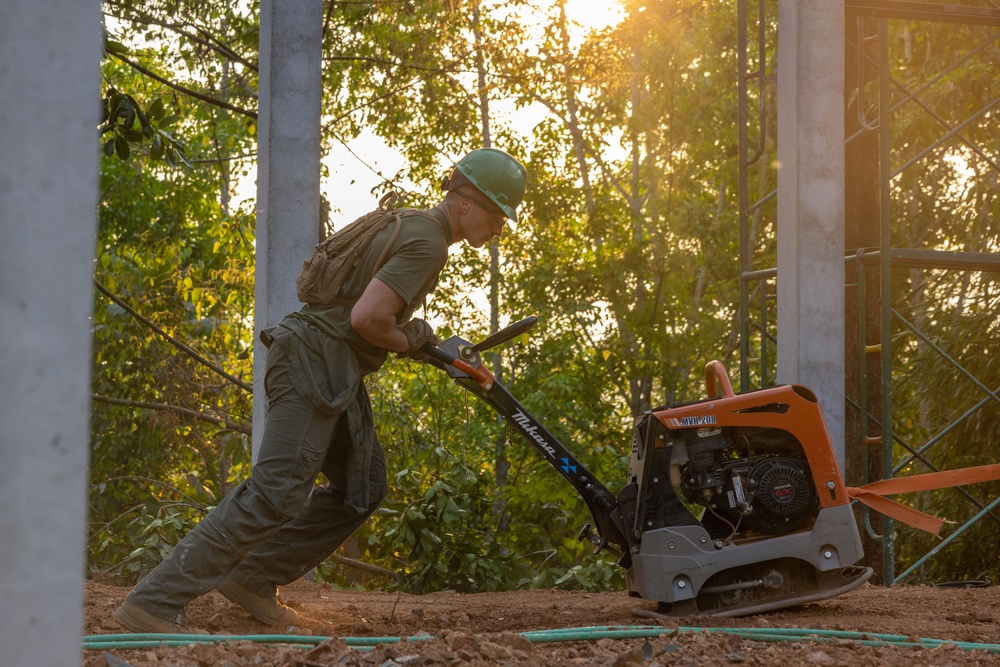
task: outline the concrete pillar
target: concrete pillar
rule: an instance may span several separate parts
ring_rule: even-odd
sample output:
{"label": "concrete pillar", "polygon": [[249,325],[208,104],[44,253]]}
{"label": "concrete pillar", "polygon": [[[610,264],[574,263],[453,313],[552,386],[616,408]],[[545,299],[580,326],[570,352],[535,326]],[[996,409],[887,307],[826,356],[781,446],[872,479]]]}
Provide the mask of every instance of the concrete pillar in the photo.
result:
{"label": "concrete pillar", "polygon": [[[301,307],[296,296],[295,279],[304,261],[317,242],[320,207],[320,113],[321,104],[322,0],[262,0],[260,12],[259,96],[255,298],[255,332],[276,324],[288,313]],[[263,383],[266,350],[257,337],[254,349],[253,455],[255,460],[264,428],[266,405]]]}
{"label": "concrete pillar", "polygon": [[777,73],[778,79],[778,208],[777,212],[778,272],[778,382],[804,384],[817,394],[842,470],[844,465],[844,282],[844,210],[844,4],[827,0],[779,0]]}
{"label": "concrete pillar", "polygon": [[90,317],[92,313],[97,191],[101,16],[98,0],[17,0],[5,3],[0,21],[0,205],[0,507],[0,602],[4,613],[0,628],[0,665],[80,666],[83,619],[91,358]]}

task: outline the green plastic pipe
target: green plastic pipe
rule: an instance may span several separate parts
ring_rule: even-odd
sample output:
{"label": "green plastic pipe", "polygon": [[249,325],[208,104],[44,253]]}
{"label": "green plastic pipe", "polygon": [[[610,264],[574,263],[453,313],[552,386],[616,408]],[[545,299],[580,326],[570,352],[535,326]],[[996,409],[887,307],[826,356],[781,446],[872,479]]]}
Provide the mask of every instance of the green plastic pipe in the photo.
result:
{"label": "green plastic pipe", "polygon": [[[1000,644],[986,644],[863,632],[793,628],[721,628],[642,626],[591,626],[530,631],[517,633],[535,643],[586,641],[605,639],[653,638],[678,634],[725,634],[757,641],[781,642],[790,641],[826,641],[835,639],[856,641],[868,647],[933,648],[944,644],[953,645],[962,650],[980,650],[992,654],[1000,654]],[[87,636],[83,638],[83,650],[136,649],[231,641],[249,641],[262,644],[278,644],[314,646],[331,638],[294,635],[205,635],[175,634],[121,634]],[[403,641],[402,637],[345,637],[346,645],[364,651],[381,644],[391,644]],[[432,639],[429,635],[407,636],[406,641],[418,641]]]}

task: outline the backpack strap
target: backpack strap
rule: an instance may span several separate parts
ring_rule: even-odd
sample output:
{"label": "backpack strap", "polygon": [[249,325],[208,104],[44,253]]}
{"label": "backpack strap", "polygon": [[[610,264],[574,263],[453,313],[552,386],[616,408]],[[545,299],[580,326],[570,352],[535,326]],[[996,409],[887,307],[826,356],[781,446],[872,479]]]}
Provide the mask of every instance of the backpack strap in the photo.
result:
{"label": "backpack strap", "polygon": [[387,212],[392,212],[398,199],[398,194],[394,191],[390,191],[379,200],[378,209]]}
{"label": "backpack strap", "polygon": [[[373,279],[378,271],[383,265],[391,249],[394,242],[398,236],[401,226],[401,216],[399,211],[392,210],[392,214],[394,221],[394,229],[377,260],[373,268],[371,279]],[[389,193],[394,195],[396,193]]]}

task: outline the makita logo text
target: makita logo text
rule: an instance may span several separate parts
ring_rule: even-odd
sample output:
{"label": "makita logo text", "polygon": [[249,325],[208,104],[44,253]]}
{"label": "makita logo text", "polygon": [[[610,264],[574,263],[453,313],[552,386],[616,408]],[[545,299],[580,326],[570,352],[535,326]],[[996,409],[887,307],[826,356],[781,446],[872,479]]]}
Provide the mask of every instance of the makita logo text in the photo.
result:
{"label": "makita logo text", "polygon": [[554,457],[556,452],[547,442],[543,436],[537,432],[538,426],[531,424],[531,419],[520,411],[516,411],[512,416],[515,421],[519,425],[526,435],[533,439],[545,452]]}
{"label": "makita logo text", "polygon": [[704,415],[702,416],[681,417],[679,421],[682,426],[696,426],[716,423],[716,415]]}

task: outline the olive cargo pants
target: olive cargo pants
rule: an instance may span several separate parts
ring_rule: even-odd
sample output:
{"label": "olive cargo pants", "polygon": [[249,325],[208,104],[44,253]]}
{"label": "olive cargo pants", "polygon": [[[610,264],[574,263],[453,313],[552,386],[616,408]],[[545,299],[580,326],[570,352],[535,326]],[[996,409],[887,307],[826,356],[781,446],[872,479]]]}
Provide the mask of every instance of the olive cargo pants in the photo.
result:
{"label": "olive cargo pants", "polygon": [[[128,596],[128,601],[159,617],[184,625],[186,602],[212,590],[229,576],[259,595],[274,597],[277,587],[298,579],[333,553],[367,520],[385,496],[387,485],[384,459],[377,440],[373,442],[367,481],[368,507],[359,513],[345,501],[352,484],[347,472],[351,444],[347,414],[315,409],[313,397],[303,397],[296,366],[287,346],[275,346],[269,351],[265,381],[269,402],[266,430],[250,478],[235,487]],[[326,486],[314,485],[320,471],[330,480]],[[358,382],[365,408],[370,411],[365,390]]]}

